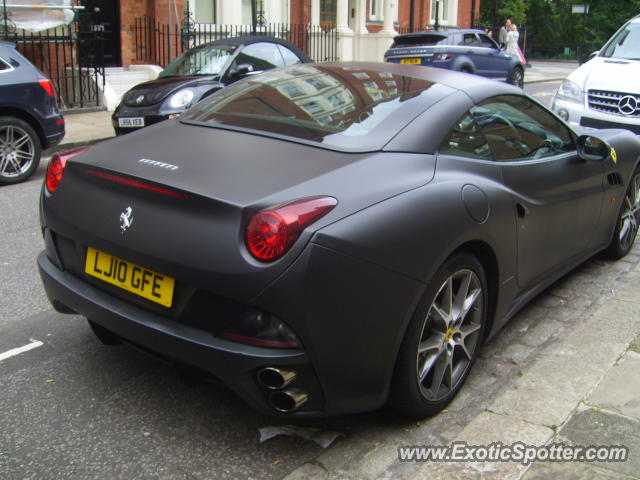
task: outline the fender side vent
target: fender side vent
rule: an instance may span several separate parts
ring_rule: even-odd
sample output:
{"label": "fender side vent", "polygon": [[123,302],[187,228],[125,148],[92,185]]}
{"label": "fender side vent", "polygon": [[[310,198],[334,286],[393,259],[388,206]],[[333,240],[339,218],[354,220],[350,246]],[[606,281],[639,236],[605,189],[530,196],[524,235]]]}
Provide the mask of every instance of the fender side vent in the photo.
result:
{"label": "fender side vent", "polygon": [[614,173],[609,173],[607,176],[607,180],[610,185],[616,186],[621,185],[623,184],[621,176],[616,172],[612,172]]}

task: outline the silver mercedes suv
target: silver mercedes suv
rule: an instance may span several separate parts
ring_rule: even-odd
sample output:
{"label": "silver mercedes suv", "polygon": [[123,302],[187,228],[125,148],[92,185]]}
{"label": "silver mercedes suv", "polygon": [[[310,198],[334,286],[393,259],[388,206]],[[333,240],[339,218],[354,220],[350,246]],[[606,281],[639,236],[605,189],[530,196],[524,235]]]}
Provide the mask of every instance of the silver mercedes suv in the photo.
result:
{"label": "silver mercedes suv", "polygon": [[551,105],[553,111],[573,126],[579,126],[597,128],[624,128],[640,135],[640,50],[640,14],[623,25],[593,58],[570,74],[556,92]]}

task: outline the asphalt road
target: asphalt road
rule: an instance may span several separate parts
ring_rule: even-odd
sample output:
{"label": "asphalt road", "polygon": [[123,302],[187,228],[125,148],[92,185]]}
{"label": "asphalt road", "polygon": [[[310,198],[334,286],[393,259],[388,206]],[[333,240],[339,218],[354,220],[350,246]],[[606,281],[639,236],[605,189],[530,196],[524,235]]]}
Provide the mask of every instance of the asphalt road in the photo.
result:
{"label": "asphalt road", "polygon": [[[34,260],[43,247],[38,224],[37,202],[45,169],[43,164],[27,183],[0,188],[0,210],[2,214],[0,252],[0,355],[21,346],[43,344],[22,353],[0,360],[0,479],[172,479],[201,479],[280,478],[320,453],[323,449],[311,441],[290,437],[279,437],[262,444],[258,442],[260,427],[282,423],[256,413],[223,387],[197,382],[193,385],[185,385],[171,368],[127,347],[106,347],[96,340],[82,317],[56,314],[50,307],[42,290]],[[396,435],[415,427],[415,423],[388,411],[381,411],[370,414],[311,421],[299,425],[335,430],[373,445],[386,435]],[[559,82],[531,84],[525,89],[547,105]]]}

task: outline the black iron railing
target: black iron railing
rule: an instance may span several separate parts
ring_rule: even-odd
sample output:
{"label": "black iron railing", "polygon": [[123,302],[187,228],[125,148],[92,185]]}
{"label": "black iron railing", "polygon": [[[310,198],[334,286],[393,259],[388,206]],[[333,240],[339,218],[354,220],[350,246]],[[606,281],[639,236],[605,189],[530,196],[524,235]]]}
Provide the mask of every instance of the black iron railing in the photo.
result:
{"label": "black iron railing", "polygon": [[35,33],[27,32],[10,25],[5,17],[4,28],[0,28],[0,38],[13,43],[22,54],[54,82],[56,89],[59,106],[63,109],[92,107],[100,105],[100,89],[104,89],[105,75],[101,54],[103,41],[99,32],[84,31],[81,24],[75,23]]}
{"label": "black iron railing", "polygon": [[318,26],[272,23],[264,23],[256,25],[236,25],[198,24],[186,21],[184,25],[169,25],[160,23],[152,18],[145,17],[136,19],[135,24],[135,53],[137,61],[147,62],[165,66],[172,60],[189,48],[223,38],[255,34],[269,36],[287,40],[295,44],[314,60],[319,61],[334,61],[338,59],[337,52],[338,32],[331,26]]}

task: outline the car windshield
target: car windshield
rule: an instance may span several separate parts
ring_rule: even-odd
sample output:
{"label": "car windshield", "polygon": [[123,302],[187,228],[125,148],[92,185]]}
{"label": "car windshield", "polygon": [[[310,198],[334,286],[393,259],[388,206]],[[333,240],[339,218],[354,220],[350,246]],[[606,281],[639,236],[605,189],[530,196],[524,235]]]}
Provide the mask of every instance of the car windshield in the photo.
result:
{"label": "car windshield", "polygon": [[189,50],[175,60],[160,73],[160,77],[184,76],[203,75],[220,75],[224,67],[237,47],[234,45],[210,45],[194,48]]}
{"label": "car windshield", "polygon": [[617,33],[608,43],[601,54],[602,57],[606,57],[633,60],[640,60],[640,22],[634,22],[629,24]]}
{"label": "car windshield", "polygon": [[380,149],[405,126],[430,105],[454,91],[448,87],[422,79],[387,71],[380,71],[351,66],[327,65],[317,66],[303,65],[282,68],[252,77],[228,87],[200,103],[181,117],[181,121],[216,127],[257,131],[276,136],[283,136],[308,142],[315,142],[334,148],[356,151],[370,151]]}

